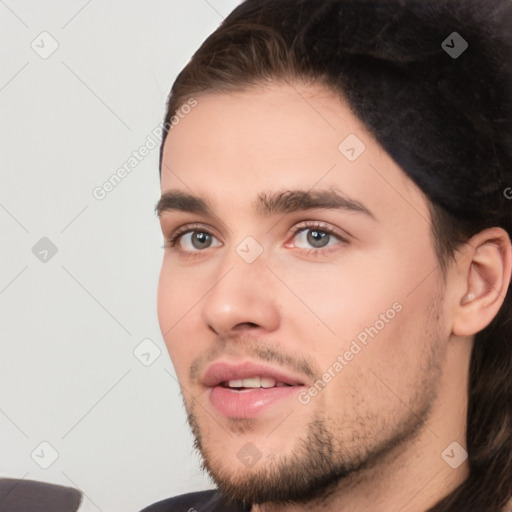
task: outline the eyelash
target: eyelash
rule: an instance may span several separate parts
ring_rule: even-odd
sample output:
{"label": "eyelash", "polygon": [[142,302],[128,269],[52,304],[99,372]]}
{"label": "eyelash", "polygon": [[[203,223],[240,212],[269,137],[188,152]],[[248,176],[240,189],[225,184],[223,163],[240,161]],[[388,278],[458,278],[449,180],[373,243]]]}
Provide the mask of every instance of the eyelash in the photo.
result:
{"label": "eyelash", "polygon": [[[162,248],[169,248],[177,251],[182,258],[193,258],[200,257],[204,250],[190,251],[181,250],[178,246],[178,242],[181,237],[189,233],[199,231],[207,234],[213,236],[204,226],[198,225],[191,225],[180,228],[167,239],[165,244]],[[347,240],[327,225],[321,222],[306,222],[301,225],[294,227],[291,231],[292,238],[295,238],[300,232],[310,230],[317,230],[337,239],[344,244],[348,244]],[[301,249],[307,255],[322,256],[332,251],[332,246],[328,246],[324,248]]]}

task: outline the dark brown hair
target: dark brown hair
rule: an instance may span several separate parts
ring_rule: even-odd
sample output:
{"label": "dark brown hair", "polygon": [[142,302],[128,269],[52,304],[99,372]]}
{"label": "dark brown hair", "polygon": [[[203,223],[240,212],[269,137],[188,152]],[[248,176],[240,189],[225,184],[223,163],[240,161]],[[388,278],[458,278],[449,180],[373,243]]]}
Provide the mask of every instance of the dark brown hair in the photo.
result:
{"label": "dark brown hair", "polygon": [[[234,10],[206,40],[178,76],[170,92],[160,153],[160,173],[164,143],[173,117],[189,98],[205,93],[226,93],[264,86],[266,80],[291,81],[298,79],[325,85],[346,100],[354,113],[429,199],[434,244],[443,273],[458,247],[473,235],[488,227],[500,226],[512,237],[512,202],[505,192],[512,184],[512,5],[509,0],[246,0]],[[510,288],[499,312],[490,325],[476,335],[470,369],[467,427],[467,447],[470,471],[468,479],[433,507],[428,512],[496,512],[503,509],[512,496],[512,299]],[[441,44],[455,32],[468,43],[468,49],[456,58],[448,54]]]}

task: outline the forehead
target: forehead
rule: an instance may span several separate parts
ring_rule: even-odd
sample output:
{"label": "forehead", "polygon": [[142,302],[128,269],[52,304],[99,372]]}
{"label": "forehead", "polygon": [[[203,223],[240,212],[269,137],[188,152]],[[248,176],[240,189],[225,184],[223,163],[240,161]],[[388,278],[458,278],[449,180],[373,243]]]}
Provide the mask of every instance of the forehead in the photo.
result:
{"label": "forehead", "polygon": [[161,180],[162,190],[177,189],[223,201],[227,195],[234,204],[251,203],[261,191],[293,189],[335,188],[355,198],[366,197],[366,204],[376,204],[378,210],[414,209],[426,220],[426,207],[424,195],[381,147],[340,96],[321,85],[296,82],[274,84],[251,88],[242,92],[217,94],[212,93],[196,96],[197,105],[189,110],[170,131],[164,147]]}
{"label": "forehead", "polygon": [[164,149],[164,157],[170,158],[175,164],[180,164],[183,157],[190,166],[196,159],[201,160],[213,154],[216,159],[223,158],[223,162],[246,160],[248,165],[253,161],[254,167],[272,160],[300,160],[304,158],[318,160],[320,148],[327,158],[337,154],[341,128],[357,133],[363,131],[364,127],[350,111],[345,103],[336,98],[333,93],[318,85],[297,84],[276,84],[250,88],[246,91],[217,94],[207,94],[196,97],[197,105],[169,132]]}

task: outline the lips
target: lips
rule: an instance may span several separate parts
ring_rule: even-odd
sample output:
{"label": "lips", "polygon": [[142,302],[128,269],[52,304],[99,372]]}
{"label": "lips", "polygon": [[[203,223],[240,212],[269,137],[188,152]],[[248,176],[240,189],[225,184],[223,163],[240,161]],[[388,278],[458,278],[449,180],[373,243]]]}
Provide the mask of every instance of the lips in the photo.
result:
{"label": "lips", "polygon": [[225,362],[218,362],[209,366],[201,381],[204,386],[210,388],[209,397],[211,403],[218,413],[224,416],[234,418],[252,418],[258,416],[278,402],[292,397],[300,391],[305,385],[305,379],[298,375],[265,365],[251,362],[246,362],[239,364],[233,364]]}

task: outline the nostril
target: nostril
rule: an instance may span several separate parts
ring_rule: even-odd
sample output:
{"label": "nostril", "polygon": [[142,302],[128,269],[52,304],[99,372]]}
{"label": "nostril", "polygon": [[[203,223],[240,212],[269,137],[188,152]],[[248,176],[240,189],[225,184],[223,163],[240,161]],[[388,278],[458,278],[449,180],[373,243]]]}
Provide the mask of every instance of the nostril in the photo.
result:
{"label": "nostril", "polygon": [[244,322],[236,325],[234,329],[237,330],[242,330],[246,328],[255,328],[259,327],[259,325],[253,322]]}

